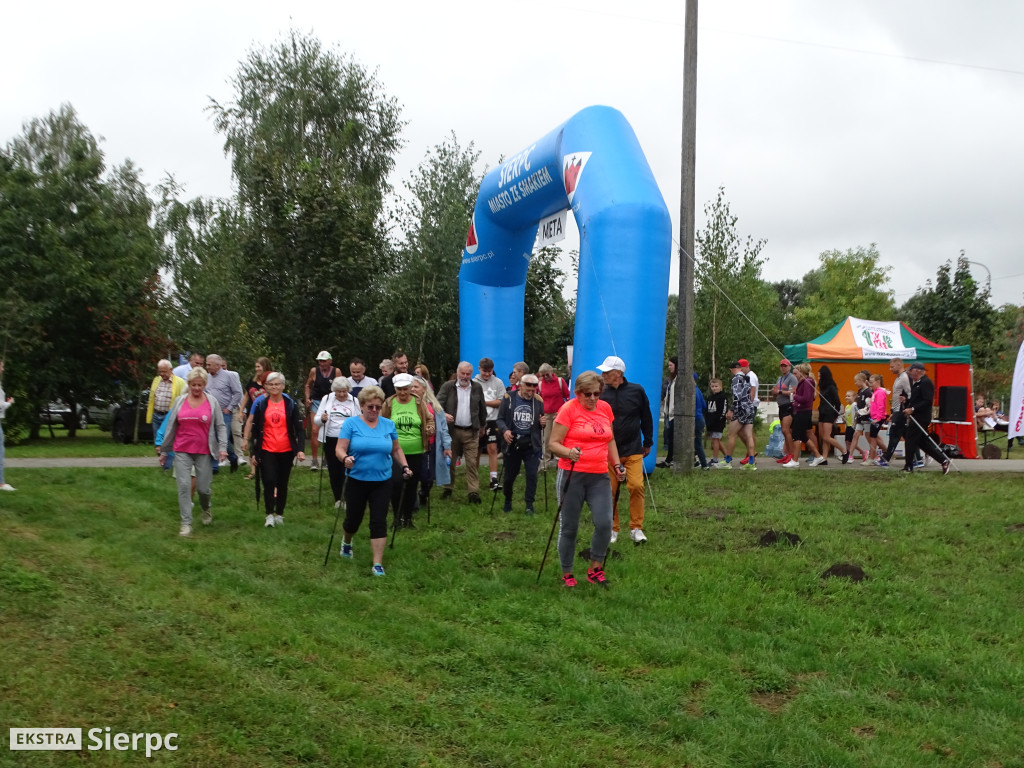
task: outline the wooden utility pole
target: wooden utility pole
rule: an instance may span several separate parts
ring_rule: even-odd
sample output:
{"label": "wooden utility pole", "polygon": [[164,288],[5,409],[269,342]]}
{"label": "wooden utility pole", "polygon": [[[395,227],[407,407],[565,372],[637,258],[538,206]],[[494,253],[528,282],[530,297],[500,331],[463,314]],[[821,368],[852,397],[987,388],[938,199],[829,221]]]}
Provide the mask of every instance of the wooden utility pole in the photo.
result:
{"label": "wooden utility pole", "polygon": [[693,377],[693,331],[695,208],[695,157],[697,66],[697,30],[698,0],[686,0],[684,27],[684,74],[683,97],[681,172],[680,227],[680,257],[677,324],[678,360],[674,399],[674,452],[676,472],[687,473],[693,471],[695,418],[695,383]]}

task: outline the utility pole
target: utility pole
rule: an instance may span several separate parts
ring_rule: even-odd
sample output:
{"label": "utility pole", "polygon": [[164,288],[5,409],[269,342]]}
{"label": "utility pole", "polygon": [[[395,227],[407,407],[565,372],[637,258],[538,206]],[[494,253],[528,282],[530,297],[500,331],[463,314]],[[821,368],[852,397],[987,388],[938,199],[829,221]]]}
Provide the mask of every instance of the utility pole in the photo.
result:
{"label": "utility pole", "polygon": [[693,471],[695,422],[695,383],[693,377],[693,310],[694,292],[695,186],[696,93],[697,87],[697,30],[698,0],[686,0],[684,28],[684,75],[682,129],[680,224],[680,257],[677,324],[678,360],[674,399],[674,440],[675,472],[688,473]]}

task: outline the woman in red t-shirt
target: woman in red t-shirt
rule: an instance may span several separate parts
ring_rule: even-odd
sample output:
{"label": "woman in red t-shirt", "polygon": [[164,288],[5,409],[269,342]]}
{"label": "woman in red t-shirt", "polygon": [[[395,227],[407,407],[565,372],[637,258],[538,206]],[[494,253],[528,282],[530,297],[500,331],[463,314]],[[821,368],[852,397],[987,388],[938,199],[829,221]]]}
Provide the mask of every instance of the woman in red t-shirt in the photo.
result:
{"label": "woman in red t-shirt", "polygon": [[572,571],[579,522],[584,501],[590,506],[594,527],[591,545],[591,566],[586,574],[589,582],[607,586],[603,565],[612,530],[612,496],[608,467],[613,466],[620,483],[625,480],[626,471],[620,460],[612,430],[613,414],[610,406],[599,398],[604,386],[602,378],[594,371],[584,371],[575,380],[576,398],[564,404],[558,411],[549,444],[551,454],[559,458],[556,488],[559,492],[560,524],[558,552],[563,574],[563,582],[568,587],[577,586]]}

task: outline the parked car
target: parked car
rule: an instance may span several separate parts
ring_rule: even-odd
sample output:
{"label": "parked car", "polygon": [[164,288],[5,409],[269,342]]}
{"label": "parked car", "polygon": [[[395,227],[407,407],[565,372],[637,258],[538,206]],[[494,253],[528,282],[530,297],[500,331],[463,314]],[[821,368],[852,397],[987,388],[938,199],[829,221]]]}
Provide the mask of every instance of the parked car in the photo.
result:
{"label": "parked car", "polygon": [[85,429],[89,422],[88,413],[85,407],[81,405],[76,406],[77,421],[73,422],[71,407],[59,399],[50,402],[40,408],[38,415],[40,423],[45,425],[62,426],[69,429],[74,422],[79,429]]}
{"label": "parked car", "polygon": [[152,442],[154,438],[152,424],[146,422],[146,413],[148,404],[149,392],[148,388],[140,392],[137,397],[129,397],[111,406],[110,410],[112,439],[116,442],[128,444],[134,441],[137,417],[138,427],[138,442]]}

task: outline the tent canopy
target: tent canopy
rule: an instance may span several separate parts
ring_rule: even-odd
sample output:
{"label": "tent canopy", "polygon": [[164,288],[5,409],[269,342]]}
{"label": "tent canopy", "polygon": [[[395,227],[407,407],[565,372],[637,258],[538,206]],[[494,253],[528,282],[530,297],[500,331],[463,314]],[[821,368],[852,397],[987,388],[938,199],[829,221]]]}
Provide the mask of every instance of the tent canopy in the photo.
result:
{"label": "tent canopy", "polygon": [[906,362],[918,361],[926,363],[971,363],[971,346],[943,346],[930,341],[899,321],[872,321],[848,317],[817,338],[801,344],[786,345],[783,350],[786,357],[793,362],[864,360],[877,360],[883,362],[895,357],[901,358]]}

